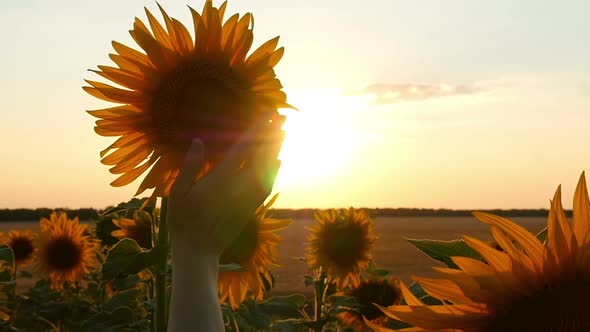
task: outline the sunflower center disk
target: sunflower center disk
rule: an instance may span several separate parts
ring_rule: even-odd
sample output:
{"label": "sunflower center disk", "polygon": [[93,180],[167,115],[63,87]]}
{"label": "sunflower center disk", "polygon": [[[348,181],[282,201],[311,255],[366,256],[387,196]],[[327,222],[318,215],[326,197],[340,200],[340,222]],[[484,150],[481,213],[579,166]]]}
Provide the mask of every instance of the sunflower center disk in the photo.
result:
{"label": "sunflower center disk", "polygon": [[350,225],[337,223],[329,226],[330,229],[326,231],[327,236],[323,244],[324,245],[323,252],[336,264],[342,267],[346,267],[354,265],[362,257],[366,250],[364,240],[365,236],[361,228],[354,225]]}
{"label": "sunflower center disk", "polygon": [[249,125],[253,115],[251,103],[246,93],[245,85],[229,67],[205,62],[197,63],[192,62],[181,65],[162,77],[158,86],[153,93],[153,97],[148,109],[152,119],[152,126],[158,140],[158,144],[167,149],[185,151],[193,139],[198,138],[203,141],[208,158],[216,161],[222,158],[224,153],[227,149]]}
{"label": "sunflower center disk", "polygon": [[371,320],[384,316],[384,313],[372,304],[375,303],[387,307],[397,303],[400,297],[400,291],[391,286],[387,281],[379,282],[375,281],[363,283],[351,292],[351,296],[355,297],[360,305],[360,313],[368,319]]}
{"label": "sunflower center disk", "polygon": [[504,311],[492,317],[488,326],[481,331],[488,332],[503,331],[510,332],[532,331],[541,332],[567,332],[590,331],[590,312],[588,308],[587,300],[590,296],[590,280],[575,280],[540,290],[530,296],[519,299],[513,302],[512,306]]}
{"label": "sunflower center disk", "polygon": [[34,250],[33,244],[30,239],[18,237],[13,239],[10,244],[11,249],[12,248],[14,256],[14,260],[18,262],[25,260],[31,256]]}
{"label": "sunflower center disk", "polygon": [[46,252],[47,264],[56,270],[60,270],[65,271],[70,270],[80,264],[81,256],[81,248],[69,238],[64,237],[54,239],[48,244]]}
{"label": "sunflower center disk", "polygon": [[234,263],[242,265],[250,260],[254,254],[258,245],[258,223],[254,221],[246,224],[245,226],[237,238],[233,241],[231,245],[225,249],[220,258],[220,264],[229,264]]}
{"label": "sunflower center disk", "polygon": [[130,238],[134,240],[143,248],[148,248],[148,249],[152,247],[151,230],[151,224],[143,221],[136,221],[134,224],[124,229],[125,234],[126,232],[126,237]]}

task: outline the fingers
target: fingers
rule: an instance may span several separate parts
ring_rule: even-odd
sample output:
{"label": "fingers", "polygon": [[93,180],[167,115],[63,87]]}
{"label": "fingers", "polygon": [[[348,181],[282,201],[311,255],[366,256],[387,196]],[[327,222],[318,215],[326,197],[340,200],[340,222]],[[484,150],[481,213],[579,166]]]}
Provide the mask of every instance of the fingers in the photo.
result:
{"label": "fingers", "polygon": [[280,120],[269,124],[270,128],[266,131],[264,136],[265,140],[259,145],[255,154],[246,166],[237,176],[236,181],[239,191],[235,194],[247,204],[260,205],[271,193],[281,163],[278,158],[285,135],[281,128],[283,121]]}
{"label": "fingers", "polygon": [[171,195],[180,195],[184,196],[192,187],[196,176],[203,166],[204,162],[204,146],[201,140],[198,139],[194,139],[186,154],[183,165],[171,189]]}
{"label": "fingers", "polygon": [[228,150],[224,159],[220,164],[216,166],[217,171],[223,174],[228,174],[240,168],[241,165],[248,156],[252,154],[258,144],[261,144],[256,140],[269,124],[269,119],[265,117],[259,119],[241,135],[240,139]]}

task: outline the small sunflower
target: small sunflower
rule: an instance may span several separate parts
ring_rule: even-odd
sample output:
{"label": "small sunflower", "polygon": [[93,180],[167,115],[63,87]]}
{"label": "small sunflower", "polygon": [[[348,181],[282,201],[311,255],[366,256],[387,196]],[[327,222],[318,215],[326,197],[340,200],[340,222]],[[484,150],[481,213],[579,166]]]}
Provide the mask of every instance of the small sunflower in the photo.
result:
{"label": "small sunflower", "polygon": [[79,224],[78,218],[69,219],[64,212],[58,214],[54,212],[49,219],[43,218],[40,220],[41,231],[38,238],[38,256],[35,270],[42,275],[47,275],[51,280],[54,287],[60,290],[66,284],[72,284],[86,274],[90,272],[90,268],[96,264],[96,253],[98,246],[96,242],[91,239],[87,232],[87,226]]}
{"label": "small sunflower", "polygon": [[10,246],[13,252],[14,257],[14,261],[17,267],[25,266],[31,262],[35,254],[34,235],[31,231],[27,230],[23,231],[11,230],[8,234],[4,239],[3,242]]}
{"label": "small sunflower", "polygon": [[111,235],[119,239],[128,238],[135,240],[142,248],[150,249],[152,246],[151,218],[148,213],[141,211],[136,211],[132,219],[125,218],[117,219],[113,219],[112,223],[120,228],[111,232]]}
{"label": "small sunflower", "polygon": [[373,223],[365,211],[352,208],[347,209],[319,211],[314,215],[319,225],[312,226],[307,250],[307,263],[312,269],[323,268],[331,282],[335,282],[339,289],[343,289],[349,285],[355,287],[360,284],[360,271],[366,269],[372,257],[371,250],[375,239]]}
{"label": "small sunflower", "polygon": [[385,307],[400,303],[401,293],[399,286],[399,280],[394,278],[387,279],[383,278],[370,278],[368,279],[363,279],[358,286],[348,290],[343,294],[352,297],[354,297],[359,305],[358,311],[351,310],[340,313],[338,316],[342,326],[350,327],[355,331],[370,332],[371,328],[364,323],[363,316],[375,324],[382,325],[387,319],[386,315],[373,304],[377,304]]}
{"label": "small sunflower", "polygon": [[166,196],[182,164],[185,154],[193,139],[200,138],[207,152],[207,160],[197,178],[202,176],[224,157],[226,151],[248,127],[263,116],[271,120],[278,115],[277,108],[289,108],[280,81],[276,78],[274,67],[280,60],[284,51],[282,47],[277,49],[278,37],[269,40],[248,56],[253,40],[253,18],[250,12],[241,17],[236,13],[224,22],[226,1],[218,9],[208,0],[201,14],[189,7],[193,18],[194,39],[183,24],[171,17],[159,6],[165,27],[146,9],[150,29],[137,17],[130,33],[144,53],[114,41],[112,45],[117,54],[110,54],[110,58],[118,67],[98,66],[96,73],[120,87],[88,80],[84,90],[94,97],[121,105],[88,112],[97,118],[95,130],[100,136],[119,137],[115,142],[100,153],[103,164],[111,166],[110,173],[121,174],[111,185],[122,186],[130,183],[152,167],[139,186],[137,194],[154,187],[154,196]]}
{"label": "small sunflower", "polygon": [[[574,195],[573,222],[569,222],[562,207],[560,186],[552,199],[548,222],[547,242],[543,244],[532,234],[512,221],[492,214],[474,213],[477,219],[490,225],[492,234],[502,250],[498,250],[484,242],[468,236],[464,236],[465,241],[482,256],[485,262],[465,257],[452,257],[459,269],[435,268],[443,275],[444,279],[413,278],[431,295],[447,303],[440,305],[426,306],[411,293],[405,285],[401,285],[402,293],[408,305],[381,308],[389,317],[414,325],[406,331],[432,331],[517,332],[527,331],[544,332],[567,332],[590,331],[590,311],[586,301],[590,296],[590,202],[583,172]],[[375,331],[388,331],[375,325]]]}
{"label": "small sunflower", "polygon": [[223,252],[220,258],[220,264],[239,264],[243,270],[231,271],[223,271],[219,273],[219,284],[220,302],[224,303],[228,298],[231,306],[235,311],[246,298],[249,291],[256,299],[261,300],[264,294],[265,283],[272,285],[272,278],[269,271],[270,267],[277,266],[278,255],[277,248],[281,238],[275,232],[286,227],[291,221],[287,219],[275,219],[266,217],[266,213],[277,198],[276,194],[267,205],[262,205],[256,210],[255,215],[245,226],[237,238]]}

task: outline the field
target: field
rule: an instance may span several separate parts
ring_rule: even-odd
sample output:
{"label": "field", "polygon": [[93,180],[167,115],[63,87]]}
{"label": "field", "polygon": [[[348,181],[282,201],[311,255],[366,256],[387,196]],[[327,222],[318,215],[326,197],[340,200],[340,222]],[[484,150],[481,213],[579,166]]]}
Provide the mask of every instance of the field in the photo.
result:
{"label": "field", "polygon": [[[435,276],[431,266],[438,264],[430,259],[404,240],[404,238],[420,239],[425,238],[444,240],[459,239],[463,233],[485,240],[491,239],[488,226],[471,217],[384,217],[375,219],[376,234],[378,238],[373,251],[374,259],[379,267],[389,270],[391,274],[400,278],[405,281],[409,281],[412,274],[424,276]],[[304,256],[306,239],[308,232],[307,227],[314,223],[314,219],[300,219],[294,221],[289,227],[279,233],[284,238],[279,248],[280,262],[281,266],[275,270],[276,280],[275,293],[310,292],[303,284],[300,276],[307,272],[306,265],[296,258]],[[546,224],[546,218],[512,218],[518,223],[535,233],[541,230]],[[5,232],[11,229],[30,229],[35,230],[38,226],[38,222],[0,222],[0,231]]]}
{"label": "field", "polygon": [[[378,238],[374,247],[373,253],[375,261],[379,267],[389,270],[391,274],[400,278],[405,281],[409,281],[412,274],[424,276],[436,276],[431,266],[439,263],[424,255],[413,246],[404,240],[404,238],[449,240],[461,238],[462,233],[486,240],[492,240],[488,226],[478,221],[473,217],[384,217],[375,219],[376,234]],[[276,272],[277,278],[275,291],[279,293],[306,292],[312,291],[304,288],[300,276],[306,273],[306,267],[304,263],[293,258],[303,256],[305,248],[305,242],[308,232],[306,228],[314,223],[313,219],[296,220],[286,229],[282,231],[283,241],[279,250],[281,266]],[[543,229],[547,222],[546,218],[511,218],[524,227],[535,233]]]}

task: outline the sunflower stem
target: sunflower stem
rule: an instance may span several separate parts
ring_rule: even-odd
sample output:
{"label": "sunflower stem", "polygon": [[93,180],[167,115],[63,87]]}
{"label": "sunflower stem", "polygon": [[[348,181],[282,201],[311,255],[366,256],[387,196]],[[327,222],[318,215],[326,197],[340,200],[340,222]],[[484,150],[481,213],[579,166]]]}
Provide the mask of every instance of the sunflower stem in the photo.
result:
{"label": "sunflower stem", "polygon": [[160,253],[156,269],[155,282],[155,315],[154,320],[155,332],[166,332],[167,328],[167,315],[168,311],[166,298],[168,257],[169,249],[169,238],[167,220],[167,206],[168,202],[167,197],[163,197],[161,202],[159,226],[156,246],[159,247]]}
{"label": "sunflower stem", "polygon": [[313,329],[316,332],[321,332],[323,329],[323,324],[319,324],[322,318],[323,307],[325,294],[326,282],[326,278],[320,266],[319,276],[314,283],[314,321],[317,323]]}

